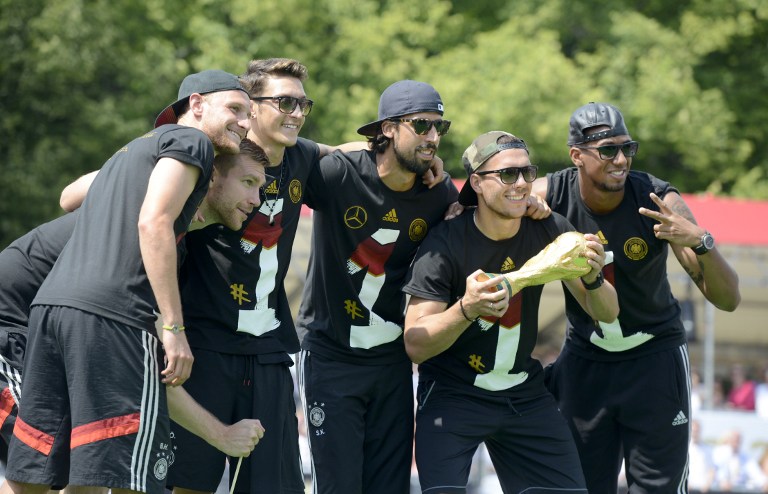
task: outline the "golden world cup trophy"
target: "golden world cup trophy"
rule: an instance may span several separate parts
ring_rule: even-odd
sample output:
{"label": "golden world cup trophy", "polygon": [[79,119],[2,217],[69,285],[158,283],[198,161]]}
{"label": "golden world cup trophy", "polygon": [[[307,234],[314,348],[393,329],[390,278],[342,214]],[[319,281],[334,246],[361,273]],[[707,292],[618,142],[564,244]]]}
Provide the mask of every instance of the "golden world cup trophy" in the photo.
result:
{"label": "golden world cup trophy", "polygon": [[501,277],[501,282],[496,288],[506,287],[510,297],[528,286],[540,285],[557,280],[568,280],[580,277],[592,270],[585,255],[587,249],[584,235],[578,232],[567,232],[560,235],[535,256],[528,260],[519,270],[503,274],[483,273],[478,276],[478,281],[483,281],[490,278]]}

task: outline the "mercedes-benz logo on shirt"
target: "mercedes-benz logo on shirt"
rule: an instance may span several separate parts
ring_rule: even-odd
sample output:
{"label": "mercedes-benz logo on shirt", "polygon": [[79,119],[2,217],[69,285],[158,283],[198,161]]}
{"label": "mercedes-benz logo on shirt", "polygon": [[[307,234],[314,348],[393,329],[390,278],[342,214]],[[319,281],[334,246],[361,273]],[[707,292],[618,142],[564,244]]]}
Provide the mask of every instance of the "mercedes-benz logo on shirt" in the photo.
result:
{"label": "mercedes-benz logo on shirt", "polygon": [[358,229],[362,227],[366,224],[367,220],[367,213],[363,207],[359,206],[352,206],[345,211],[344,218],[345,224],[351,229]]}

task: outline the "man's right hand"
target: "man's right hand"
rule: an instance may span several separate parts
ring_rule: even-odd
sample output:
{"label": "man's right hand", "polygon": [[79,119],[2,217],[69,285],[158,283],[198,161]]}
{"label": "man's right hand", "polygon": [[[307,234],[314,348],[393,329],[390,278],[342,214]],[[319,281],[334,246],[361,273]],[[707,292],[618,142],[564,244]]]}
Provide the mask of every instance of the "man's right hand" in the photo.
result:
{"label": "man's right hand", "polygon": [[255,447],[264,436],[265,430],[258,419],[244,419],[234,424],[226,427],[222,436],[218,437],[213,446],[226,454],[233,457],[248,457]]}

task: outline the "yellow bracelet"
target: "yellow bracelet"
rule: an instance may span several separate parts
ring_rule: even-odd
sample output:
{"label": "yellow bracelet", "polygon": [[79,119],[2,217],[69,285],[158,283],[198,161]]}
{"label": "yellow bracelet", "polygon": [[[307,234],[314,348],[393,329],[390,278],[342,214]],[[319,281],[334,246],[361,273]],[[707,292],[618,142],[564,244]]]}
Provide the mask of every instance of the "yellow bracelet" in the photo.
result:
{"label": "yellow bracelet", "polygon": [[170,331],[174,334],[177,334],[185,330],[185,326],[181,325],[177,325],[175,324],[173,325],[164,325],[163,324],[162,329]]}

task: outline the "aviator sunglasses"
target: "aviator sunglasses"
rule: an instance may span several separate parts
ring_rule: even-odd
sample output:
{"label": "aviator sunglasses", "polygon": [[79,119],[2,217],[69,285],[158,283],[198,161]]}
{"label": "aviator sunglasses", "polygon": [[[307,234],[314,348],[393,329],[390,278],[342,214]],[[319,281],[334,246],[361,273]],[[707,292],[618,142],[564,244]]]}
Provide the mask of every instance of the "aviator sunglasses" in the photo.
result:
{"label": "aviator sunglasses", "polygon": [[398,118],[400,119],[392,119],[400,122],[406,122],[410,123],[414,131],[418,135],[426,135],[431,129],[434,126],[439,136],[445,135],[448,131],[451,124],[451,120],[432,120],[424,118]]}
{"label": "aviator sunglasses", "polygon": [[534,165],[529,165],[522,167],[512,167],[496,170],[475,172],[475,174],[482,176],[492,174],[498,174],[502,183],[507,184],[513,184],[517,182],[520,175],[522,174],[524,181],[531,184],[537,177],[537,173],[538,167]]}
{"label": "aviator sunglasses", "polygon": [[619,149],[620,149],[626,158],[630,158],[636,155],[639,145],[638,141],[629,141],[624,143],[591,147],[587,146],[573,146],[582,149],[596,149],[601,159],[608,160],[612,160],[617,156]]}
{"label": "aviator sunglasses", "polygon": [[302,115],[307,116],[311,111],[314,102],[310,99],[304,98],[299,99],[291,96],[274,96],[270,97],[251,97],[250,99],[254,101],[263,101],[267,100],[278,101],[277,106],[280,112],[286,114],[290,114],[294,112],[297,106],[300,108]]}

